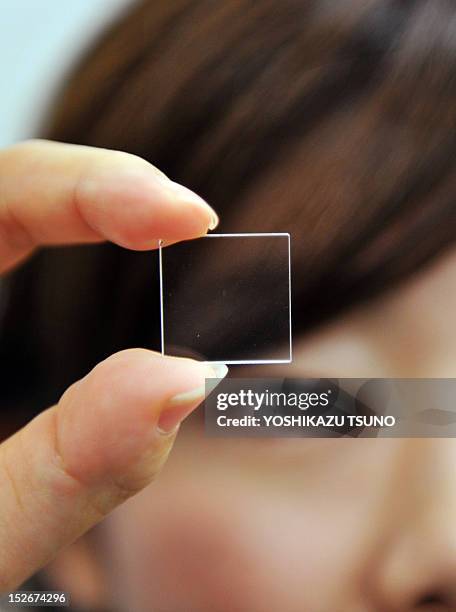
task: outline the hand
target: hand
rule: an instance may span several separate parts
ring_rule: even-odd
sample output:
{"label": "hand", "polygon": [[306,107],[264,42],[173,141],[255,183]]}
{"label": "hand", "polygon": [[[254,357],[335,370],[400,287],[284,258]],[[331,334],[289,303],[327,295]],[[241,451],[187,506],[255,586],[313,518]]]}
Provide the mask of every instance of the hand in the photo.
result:
{"label": "hand", "polygon": [[[24,428],[0,445],[0,592],[12,590],[51,559],[62,548],[80,536],[124,500],[148,484],[160,470],[172,446],[179,424],[204,398],[204,378],[216,376],[209,366],[191,360],[167,357],[142,349],[131,349],[111,356],[65,392],[58,404],[41,413]],[[171,181],[144,160],[125,153],[42,141],[31,141],[0,151],[0,273],[10,269],[40,245],[80,243],[109,240],[127,248],[142,250],[156,248],[159,239],[171,242],[202,236],[218,222],[213,210],[196,195]]]}

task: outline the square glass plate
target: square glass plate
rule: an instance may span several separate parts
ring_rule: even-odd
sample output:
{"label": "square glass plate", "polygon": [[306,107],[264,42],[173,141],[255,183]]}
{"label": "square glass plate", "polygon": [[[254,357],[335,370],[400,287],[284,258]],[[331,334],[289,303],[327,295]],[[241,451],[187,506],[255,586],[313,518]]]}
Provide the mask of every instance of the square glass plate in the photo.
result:
{"label": "square glass plate", "polygon": [[161,348],[163,354],[190,356],[204,361],[231,364],[289,363],[292,359],[291,304],[291,264],[290,235],[286,233],[242,233],[238,234],[209,234],[201,238],[159,248],[160,284]]}

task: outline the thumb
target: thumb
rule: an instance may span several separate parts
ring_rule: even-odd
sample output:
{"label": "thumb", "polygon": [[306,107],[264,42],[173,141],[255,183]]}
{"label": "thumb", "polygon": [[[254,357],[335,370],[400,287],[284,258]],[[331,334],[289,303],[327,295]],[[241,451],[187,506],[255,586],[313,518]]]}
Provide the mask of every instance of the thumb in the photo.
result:
{"label": "thumb", "polygon": [[73,541],[105,516],[108,512],[149,483],[161,469],[171,448],[180,422],[203,400],[205,377],[217,377],[218,373],[205,364],[186,359],[167,357],[141,349],[133,349],[115,354],[95,367],[87,376],[70,387],[55,406],[41,413],[24,428],[0,445],[0,592],[12,590],[51,559],[59,549]]}

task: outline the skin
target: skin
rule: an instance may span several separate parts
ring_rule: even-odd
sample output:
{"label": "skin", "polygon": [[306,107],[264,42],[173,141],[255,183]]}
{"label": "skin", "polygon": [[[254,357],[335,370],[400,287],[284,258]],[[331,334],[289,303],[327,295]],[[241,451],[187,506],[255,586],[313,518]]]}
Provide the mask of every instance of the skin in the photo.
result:
{"label": "skin", "polygon": [[[115,511],[99,528],[95,553],[89,537],[66,550],[47,570],[55,583],[77,594],[91,610],[106,602],[115,610],[209,611],[214,612],[243,611],[331,612],[456,611],[456,531],[453,524],[456,511],[456,446],[452,439],[262,439],[211,439],[204,436],[200,420],[194,415],[186,424],[165,470],[153,484]],[[290,366],[261,367],[261,375],[290,375],[418,377],[456,377],[456,330],[452,322],[456,304],[456,255],[453,251],[401,287],[295,342],[294,359]],[[257,375],[258,370],[239,368],[234,374]]]}
{"label": "skin", "polygon": [[[181,421],[200,402],[205,378],[215,374],[208,366],[186,359],[175,359],[140,349],[133,349],[111,356],[66,391],[57,405],[43,412],[28,425],[0,445],[0,593],[11,590],[54,557],[56,553],[101,520],[110,510],[150,482],[165,462]],[[0,151],[0,272],[6,272],[40,245],[93,242],[109,240],[127,248],[142,250],[156,247],[160,238],[170,242],[203,235],[218,222],[214,211],[196,195],[172,182],[144,160],[124,153],[41,141],[31,141]]]}
{"label": "skin", "polygon": [[[160,357],[143,351],[128,351],[100,366],[66,393],[59,405],[42,414],[25,429],[1,446],[2,484],[0,532],[0,575],[9,589],[53,557],[46,570],[55,587],[70,591],[74,601],[92,610],[104,605],[134,612],[143,610],[217,612],[233,611],[343,612],[436,611],[456,610],[456,532],[452,525],[456,509],[455,463],[456,448],[452,439],[225,440],[205,438],[198,417],[188,418],[162,475],[110,514],[96,530],[68,545],[118,504],[153,479],[168,452],[170,436],[156,435],[158,413],[171,395],[188,389],[205,376],[193,362]],[[282,375],[427,377],[456,375],[456,332],[453,322],[456,300],[456,253],[451,253],[405,285],[318,330],[311,336],[295,340],[293,365],[260,369],[263,376]],[[0,181],[17,173],[6,192],[15,212],[2,215],[2,261],[17,262],[36,243],[61,242],[64,227],[66,242],[109,238],[131,248],[147,248],[157,238],[181,239],[175,227],[189,211],[183,203],[177,211],[154,206],[164,194],[146,198],[147,186],[138,191],[118,183],[118,166],[100,195],[83,198],[82,215],[72,215],[74,194],[76,156],[99,155],[91,150],[55,149],[51,165],[60,164],[58,177],[68,177],[69,187],[22,194],[22,181],[44,157],[44,151],[29,164],[30,144],[0,161]],[[110,209],[127,197],[138,197],[139,235],[136,243],[133,220],[122,217],[122,210]],[[165,209],[172,219],[157,232],[143,227],[144,219],[157,219]],[[206,231],[211,218],[200,212],[201,226],[191,228],[195,235]],[[30,203],[41,201],[39,211],[29,212]],[[239,368],[234,374],[253,375],[255,371]],[[39,183],[30,180],[28,188],[39,189]],[[126,434],[135,444],[125,445]],[[124,233],[125,222],[134,228]],[[185,405],[185,414],[196,405]]]}

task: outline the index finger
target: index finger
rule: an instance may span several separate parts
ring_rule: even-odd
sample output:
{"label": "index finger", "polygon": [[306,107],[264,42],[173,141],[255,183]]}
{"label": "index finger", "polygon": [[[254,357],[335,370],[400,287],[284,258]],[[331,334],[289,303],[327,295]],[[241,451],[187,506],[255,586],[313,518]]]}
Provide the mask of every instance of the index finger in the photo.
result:
{"label": "index finger", "polygon": [[218,217],[207,203],[187,188],[173,182],[153,166],[141,158],[124,152],[38,140],[32,140],[0,151],[0,273],[26,257],[37,245],[75,244],[108,240],[130,249],[143,250],[155,248],[159,239],[172,242],[201,236],[217,225]]}

